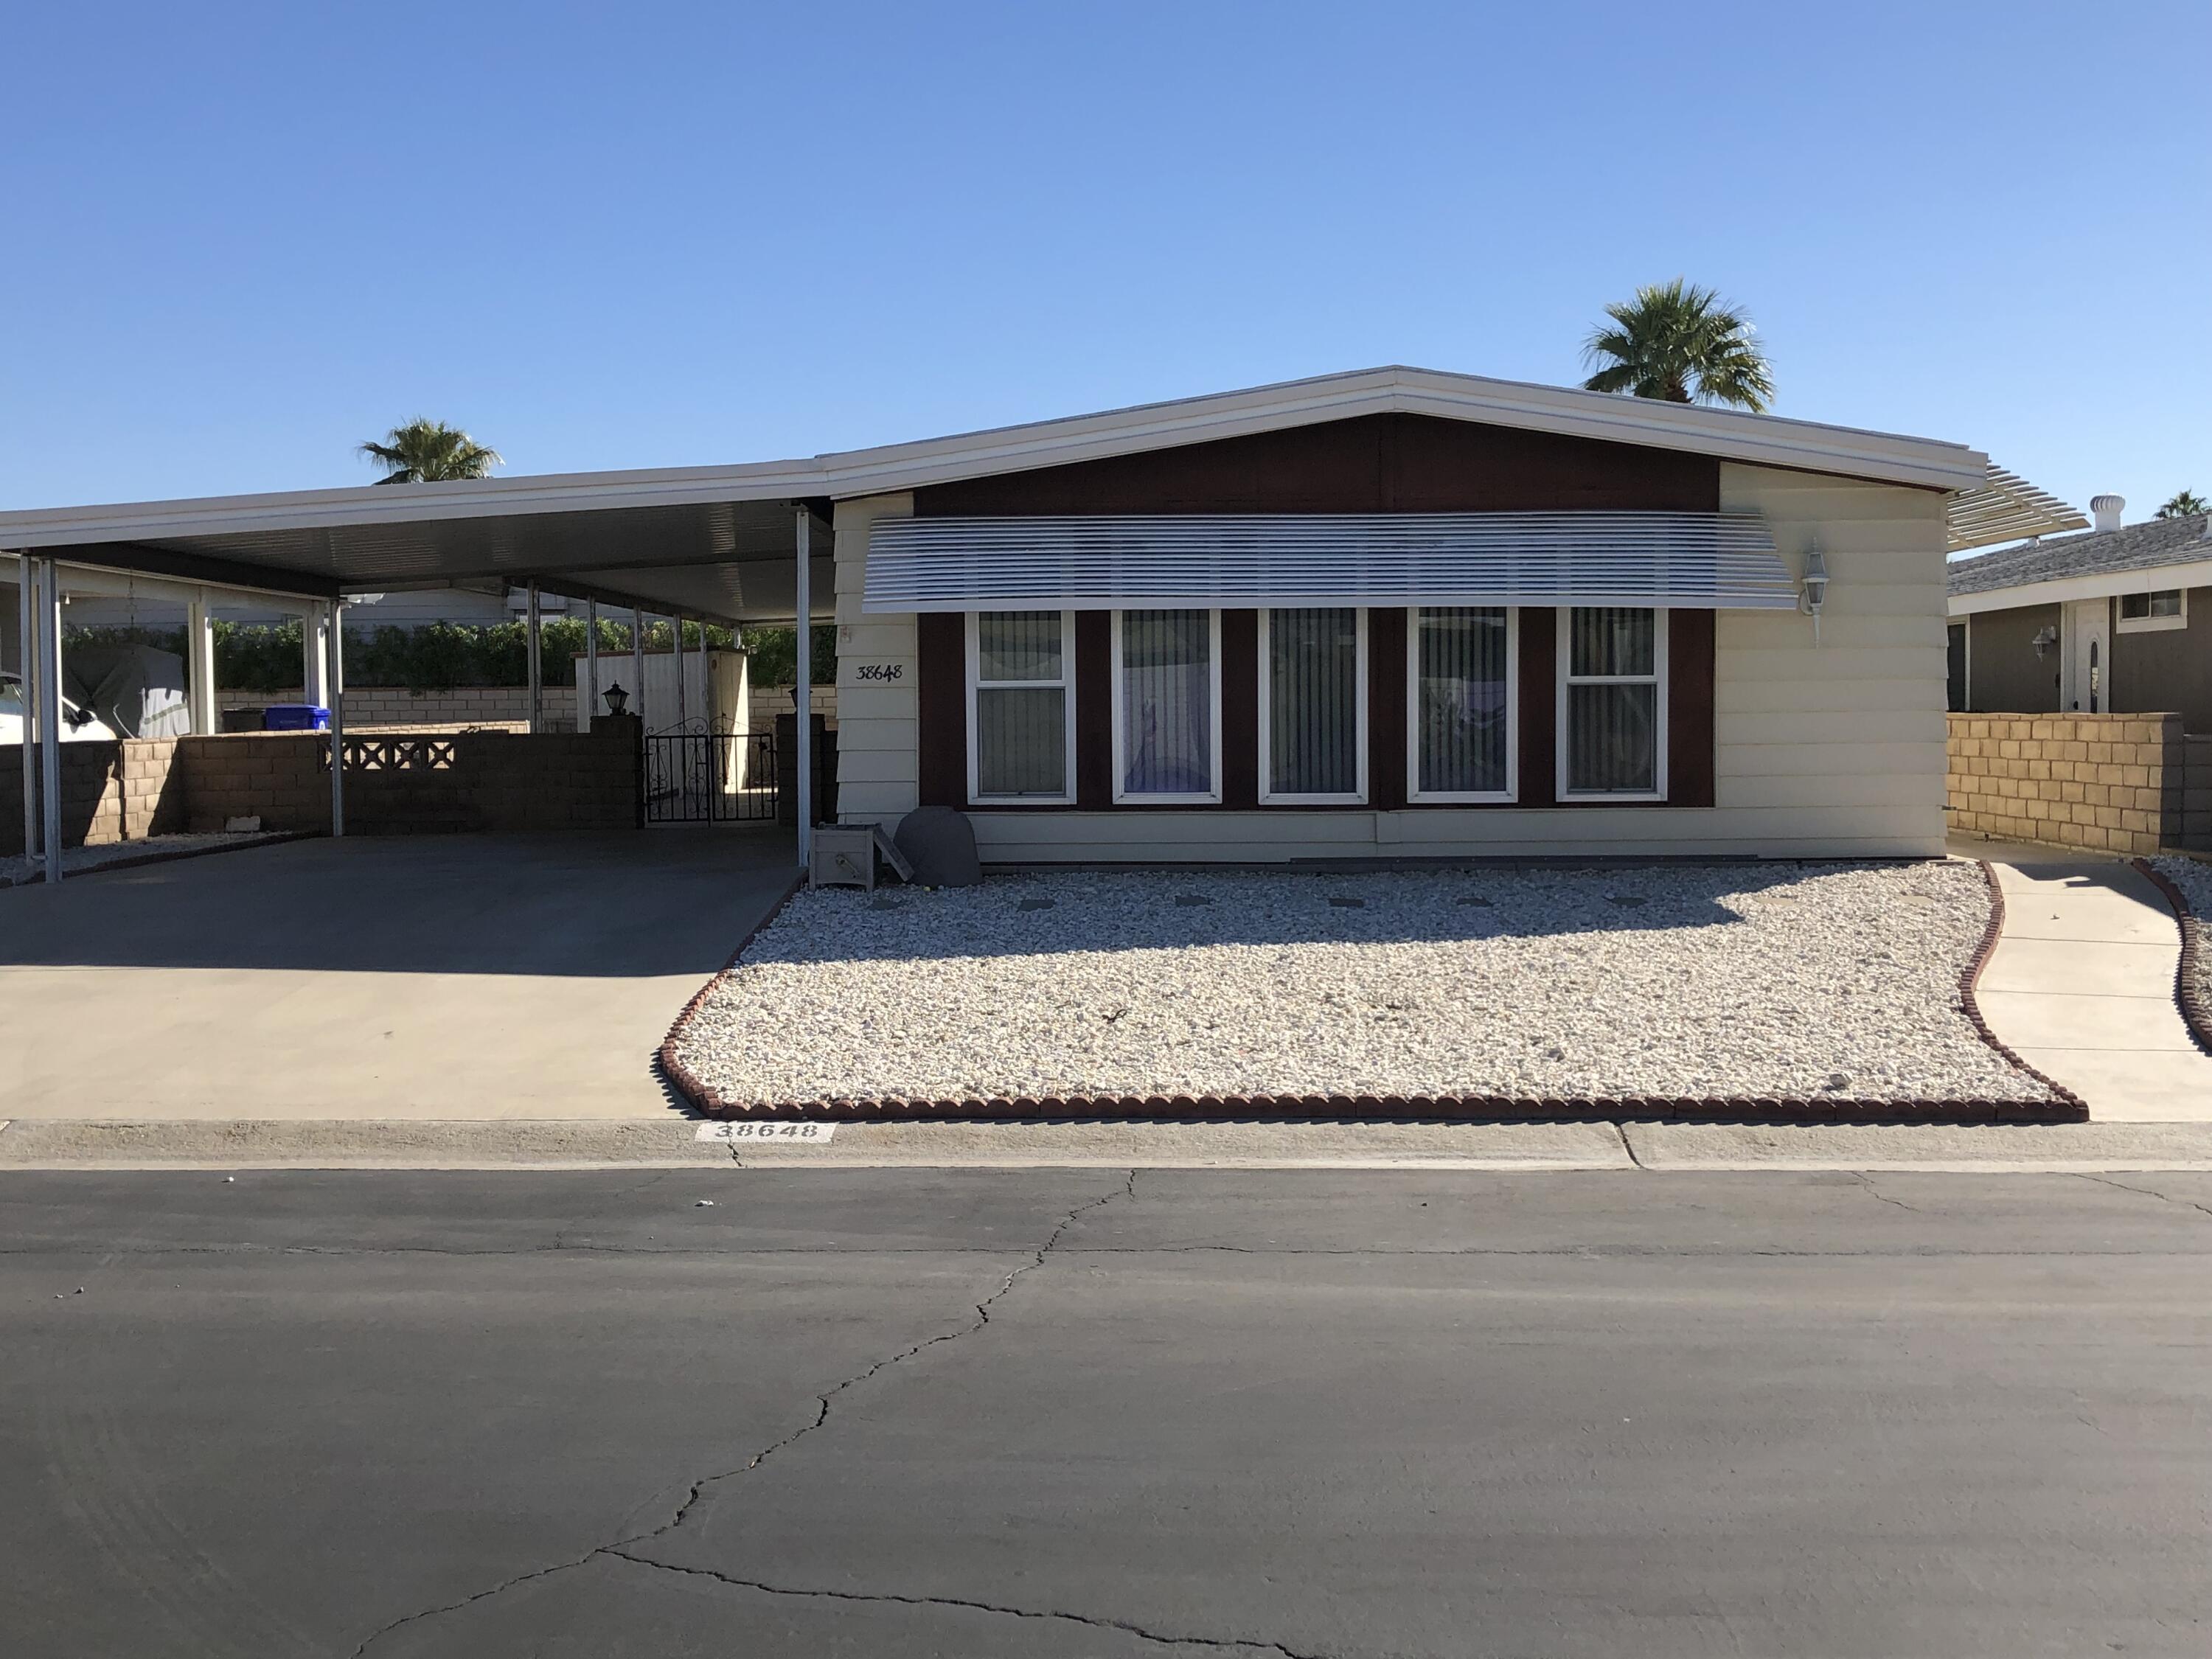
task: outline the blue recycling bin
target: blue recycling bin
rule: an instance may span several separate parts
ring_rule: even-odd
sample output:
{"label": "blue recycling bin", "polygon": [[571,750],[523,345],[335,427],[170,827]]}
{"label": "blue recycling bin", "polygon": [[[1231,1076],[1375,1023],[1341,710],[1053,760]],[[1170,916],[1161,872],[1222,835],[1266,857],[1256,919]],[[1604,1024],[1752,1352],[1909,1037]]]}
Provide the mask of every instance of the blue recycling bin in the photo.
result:
{"label": "blue recycling bin", "polygon": [[264,710],[263,729],[266,731],[328,731],[331,722],[330,709],[323,706],[303,704],[277,704],[269,706]]}

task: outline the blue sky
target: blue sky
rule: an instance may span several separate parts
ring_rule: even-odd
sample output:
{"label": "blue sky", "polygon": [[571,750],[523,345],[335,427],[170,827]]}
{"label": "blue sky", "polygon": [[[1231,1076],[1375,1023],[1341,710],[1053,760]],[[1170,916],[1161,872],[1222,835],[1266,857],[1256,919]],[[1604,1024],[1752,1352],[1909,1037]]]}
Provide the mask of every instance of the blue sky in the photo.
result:
{"label": "blue sky", "polygon": [[368,483],[353,446],[418,411],[465,426],[523,472],[763,459],[924,436],[1394,362],[1558,384],[1580,378],[1579,345],[1607,301],[1681,272],[1747,307],[1775,360],[1781,413],[1971,442],[2074,502],[2116,489],[2137,518],[2184,484],[2212,495],[2203,319],[2212,274],[2212,143],[2205,116],[2212,7],[2196,4],[1747,5],[1041,4],[459,6],[398,15],[304,5],[48,7],[12,20],[8,138],[0,149],[0,507]]}

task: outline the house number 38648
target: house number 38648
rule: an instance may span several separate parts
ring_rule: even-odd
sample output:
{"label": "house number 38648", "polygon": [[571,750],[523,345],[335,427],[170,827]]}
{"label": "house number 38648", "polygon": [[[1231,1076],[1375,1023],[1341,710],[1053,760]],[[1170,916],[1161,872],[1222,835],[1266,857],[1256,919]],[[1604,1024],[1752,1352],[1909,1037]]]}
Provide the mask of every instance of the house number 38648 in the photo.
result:
{"label": "house number 38648", "polygon": [[859,664],[855,670],[855,678],[860,683],[899,681],[903,676],[903,665],[896,663]]}

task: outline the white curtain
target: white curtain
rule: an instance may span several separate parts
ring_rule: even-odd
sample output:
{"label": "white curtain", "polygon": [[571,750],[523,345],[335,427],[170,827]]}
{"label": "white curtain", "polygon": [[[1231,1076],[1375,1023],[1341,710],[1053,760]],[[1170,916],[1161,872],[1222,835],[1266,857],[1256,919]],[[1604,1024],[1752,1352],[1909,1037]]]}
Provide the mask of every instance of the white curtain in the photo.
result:
{"label": "white curtain", "polygon": [[1209,613],[1202,609],[1124,611],[1121,621],[1123,793],[1153,795],[1207,795],[1213,792],[1211,635]]}
{"label": "white curtain", "polygon": [[1507,781],[1508,686],[1507,612],[1504,607],[1422,608],[1418,614],[1418,789],[1424,793],[1503,793]]}
{"label": "white curtain", "polygon": [[1268,614],[1268,672],[1269,791],[1279,794],[1355,795],[1358,791],[1358,612],[1352,607],[1306,610],[1272,610]]}

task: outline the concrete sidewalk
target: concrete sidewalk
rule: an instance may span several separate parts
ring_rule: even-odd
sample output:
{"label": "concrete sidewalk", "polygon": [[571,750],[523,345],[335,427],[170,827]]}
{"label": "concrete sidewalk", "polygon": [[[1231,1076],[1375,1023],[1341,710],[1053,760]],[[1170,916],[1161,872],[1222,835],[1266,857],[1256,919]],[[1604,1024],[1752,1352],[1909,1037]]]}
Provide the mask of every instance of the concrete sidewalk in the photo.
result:
{"label": "concrete sidewalk", "polygon": [[2179,1122],[2008,1126],[1857,1126],[1829,1127],[1603,1122],[1499,1123],[1064,1121],[839,1124],[827,1142],[702,1140],[721,1127],[668,1116],[660,1121],[592,1120],[116,1122],[33,1121],[0,1126],[0,1169],[534,1169],[572,1167],[848,1169],[862,1168],[1455,1169],[1547,1170],[1839,1170],[2017,1172],[2212,1169],[2212,1124]]}
{"label": "concrete sidewalk", "polygon": [[2094,1120],[2120,1122],[2212,1122],[2212,1060],[2199,1052],[2179,1013],[2175,997],[2179,957],[2179,932],[2170,906],[2153,885],[2124,863],[2042,849],[1992,847],[1986,850],[2006,899],[2004,930],[1978,988],[1977,998],[1991,1030],[2030,1064],[2083,1097]]}

